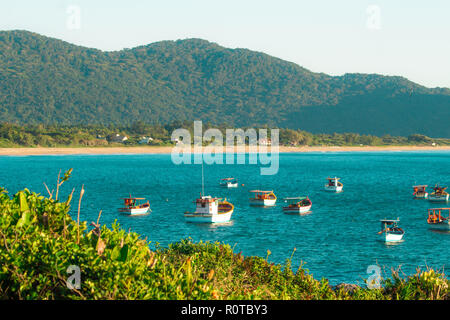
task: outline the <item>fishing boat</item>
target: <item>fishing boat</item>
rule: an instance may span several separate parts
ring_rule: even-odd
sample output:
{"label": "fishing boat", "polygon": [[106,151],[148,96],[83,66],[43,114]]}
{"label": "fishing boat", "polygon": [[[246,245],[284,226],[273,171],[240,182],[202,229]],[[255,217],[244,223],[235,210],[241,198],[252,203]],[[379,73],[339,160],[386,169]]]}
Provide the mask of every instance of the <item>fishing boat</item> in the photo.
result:
{"label": "fishing boat", "polygon": [[291,197],[289,198],[284,198],[283,200],[288,203],[288,206],[283,207],[283,211],[286,213],[304,213],[310,211],[312,204],[311,200],[307,197]]}
{"label": "fishing boat", "polygon": [[230,188],[234,188],[238,187],[238,183],[237,179],[230,177],[231,178],[227,178],[221,179],[220,184],[220,186]]}
{"label": "fishing boat", "polygon": [[377,233],[382,236],[384,241],[387,242],[396,242],[401,241],[405,233],[403,229],[399,227],[398,226],[399,219],[395,220],[390,220],[384,219],[379,221],[381,221],[381,231]]}
{"label": "fishing boat", "polygon": [[225,200],[223,201],[219,198],[214,198],[210,196],[201,196],[195,201],[196,205],[196,209],[195,212],[185,212],[184,216],[187,222],[200,223],[222,223],[229,222],[232,214],[234,210],[234,205]]}
{"label": "fishing boat", "polygon": [[339,180],[340,178],[335,177],[333,178],[327,178],[328,182],[325,186],[325,190],[332,192],[336,192],[337,193],[342,191],[343,189],[343,185]]}
{"label": "fishing boat", "polygon": [[123,198],[124,202],[124,207],[120,208],[119,209],[120,212],[126,214],[133,216],[139,215],[143,215],[147,214],[150,209],[150,204],[148,200],[146,203],[140,203],[146,198],[138,198],[130,196],[126,198]]}
{"label": "fishing boat", "polygon": [[250,205],[255,206],[274,206],[276,202],[277,198],[273,192],[273,191],[252,190],[250,192],[255,194],[255,197],[251,198],[250,199]]}
{"label": "fishing boat", "polygon": [[[428,209],[428,214],[427,223],[429,224],[430,228],[440,230],[450,231],[450,208],[430,208],[432,209]],[[447,215],[447,217],[444,217],[444,211]]]}
{"label": "fishing boat", "polygon": [[193,212],[185,212],[184,215],[186,222],[199,223],[222,223],[229,222],[232,214],[234,210],[234,205],[227,201],[217,197],[205,196],[204,185],[203,160],[202,162],[202,191],[199,198],[197,198],[194,202],[196,205],[196,210]]}
{"label": "fishing boat", "polygon": [[414,199],[426,199],[428,196],[428,192],[426,192],[427,185],[415,185],[417,186],[413,186],[413,191],[414,189],[413,195]]}
{"label": "fishing boat", "polygon": [[449,201],[449,195],[445,190],[448,188],[446,187],[440,187],[437,185],[432,189],[434,190],[432,193],[428,195],[428,199],[429,201],[440,202],[444,202]]}

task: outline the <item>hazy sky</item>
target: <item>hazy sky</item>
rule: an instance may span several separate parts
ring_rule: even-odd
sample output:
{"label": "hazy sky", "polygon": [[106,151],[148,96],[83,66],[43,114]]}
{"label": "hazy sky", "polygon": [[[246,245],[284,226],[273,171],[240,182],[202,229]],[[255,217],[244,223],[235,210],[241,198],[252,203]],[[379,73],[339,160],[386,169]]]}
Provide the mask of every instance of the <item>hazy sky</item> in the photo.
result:
{"label": "hazy sky", "polygon": [[80,45],[106,50],[119,50],[162,40],[172,40],[188,38],[202,38],[230,48],[240,47],[263,52],[298,64],[315,72],[339,75],[349,72],[372,73],[404,76],[417,83],[430,87],[450,87],[450,0],[340,0],[311,0],[307,1],[295,0],[159,0],[130,0],[126,1],[106,0],[3,0],[0,4],[0,30],[25,29]]}

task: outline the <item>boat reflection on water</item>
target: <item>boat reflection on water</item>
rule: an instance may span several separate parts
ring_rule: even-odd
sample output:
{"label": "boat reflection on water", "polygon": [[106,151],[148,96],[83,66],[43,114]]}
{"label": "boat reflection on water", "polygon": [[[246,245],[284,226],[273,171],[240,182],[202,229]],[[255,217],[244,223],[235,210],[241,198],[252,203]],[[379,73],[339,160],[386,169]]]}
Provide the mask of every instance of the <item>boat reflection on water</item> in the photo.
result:
{"label": "boat reflection on water", "polygon": [[313,212],[311,209],[310,211],[302,212],[301,213],[297,212],[284,212],[285,214],[295,216],[307,216],[313,213]]}
{"label": "boat reflection on water", "polygon": [[212,231],[218,230],[221,228],[225,227],[229,227],[233,226],[234,222],[235,221],[231,220],[227,222],[213,223],[204,223],[192,224],[199,228],[203,228]]}

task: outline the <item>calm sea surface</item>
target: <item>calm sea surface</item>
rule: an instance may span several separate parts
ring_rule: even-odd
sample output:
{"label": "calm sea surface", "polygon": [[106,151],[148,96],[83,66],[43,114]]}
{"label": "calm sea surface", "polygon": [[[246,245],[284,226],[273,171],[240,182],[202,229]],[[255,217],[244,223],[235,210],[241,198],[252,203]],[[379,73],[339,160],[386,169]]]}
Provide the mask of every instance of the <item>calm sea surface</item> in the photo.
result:
{"label": "calm sea surface", "polygon": [[[280,170],[275,176],[261,176],[259,165],[205,165],[205,193],[214,196],[225,197],[236,206],[231,224],[221,226],[188,224],[184,221],[183,212],[195,210],[193,202],[201,190],[201,165],[172,165],[170,155],[109,155],[0,157],[0,186],[6,187],[11,194],[26,187],[36,192],[46,194],[43,182],[54,188],[58,171],[73,168],[73,177],[62,186],[62,197],[66,197],[72,188],[76,188],[73,203],[77,202],[82,183],[86,191],[83,199],[81,217],[90,222],[96,220],[99,210],[103,210],[101,222],[109,226],[117,219],[122,227],[139,233],[162,246],[189,237],[196,241],[203,240],[226,242],[234,247],[235,252],[266,257],[267,249],[271,251],[269,261],[283,263],[296,249],[292,265],[297,268],[302,260],[307,268],[316,278],[327,277],[333,285],[342,282],[360,283],[367,276],[368,265],[379,264],[389,276],[390,268],[399,266],[407,274],[414,273],[416,267],[448,268],[450,261],[450,234],[430,231],[426,223],[427,207],[450,206],[450,204],[433,205],[426,200],[412,200],[412,184],[421,184],[450,186],[450,152],[385,152],[380,153],[330,153],[280,154]],[[378,242],[379,218],[398,218],[405,231],[404,241],[393,246]],[[122,205],[121,198],[130,193],[134,196],[149,198],[153,212],[149,215],[138,217],[121,216],[116,210]],[[312,213],[304,216],[283,214],[281,197],[308,195],[313,202]],[[273,189],[279,200],[275,208],[250,208],[248,200],[252,189]],[[327,176],[340,176],[344,185],[344,193],[332,194],[323,191]],[[225,189],[218,186],[219,178],[235,176],[243,186],[236,189]],[[71,216],[77,217],[74,209]]]}

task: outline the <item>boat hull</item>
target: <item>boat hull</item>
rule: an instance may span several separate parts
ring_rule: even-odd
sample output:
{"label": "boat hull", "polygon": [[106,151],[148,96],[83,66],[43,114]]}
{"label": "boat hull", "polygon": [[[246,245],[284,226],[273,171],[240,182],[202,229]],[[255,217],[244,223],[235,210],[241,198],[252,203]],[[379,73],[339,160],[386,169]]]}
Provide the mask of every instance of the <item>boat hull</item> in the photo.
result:
{"label": "boat hull", "polygon": [[185,213],[185,218],[186,222],[195,223],[222,223],[229,222],[231,218],[232,214],[234,210],[232,210],[226,213],[210,214],[189,213]]}
{"label": "boat hull", "polygon": [[433,223],[429,223],[429,225],[430,229],[439,230],[450,231],[450,222],[448,221],[441,221],[443,222]]}
{"label": "boat hull", "polygon": [[333,186],[325,185],[325,190],[331,192],[336,192],[334,193],[342,192],[343,188],[343,186]]}
{"label": "boat hull", "polygon": [[432,194],[428,196],[428,200],[434,202],[448,202],[449,200],[449,194],[438,196]]}
{"label": "boat hull", "polygon": [[250,201],[250,205],[253,206],[275,206],[276,202],[276,199],[251,199]]}
{"label": "boat hull", "polygon": [[398,234],[400,233],[392,233],[386,232],[388,233],[384,233],[383,237],[385,242],[396,242],[401,241],[404,235],[404,233]]}
{"label": "boat hull", "polygon": [[143,208],[135,208],[127,209],[129,208],[123,209],[121,209],[121,211],[124,215],[125,214],[132,216],[139,215],[143,215],[147,214],[150,209],[150,207],[145,207]]}
{"label": "boat hull", "polygon": [[311,210],[312,205],[308,205],[310,206],[294,207],[283,207],[283,211],[286,213],[305,213]]}
{"label": "boat hull", "polygon": [[227,184],[221,184],[222,187],[232,188],[236,188],[238,187],[238,183],[229,183]]}
{"label": "boat hull", "polygon": [[428,193],[420,193],[422,194],[418,194],[414,195],[414,199],[427,199],[428,197]]}

